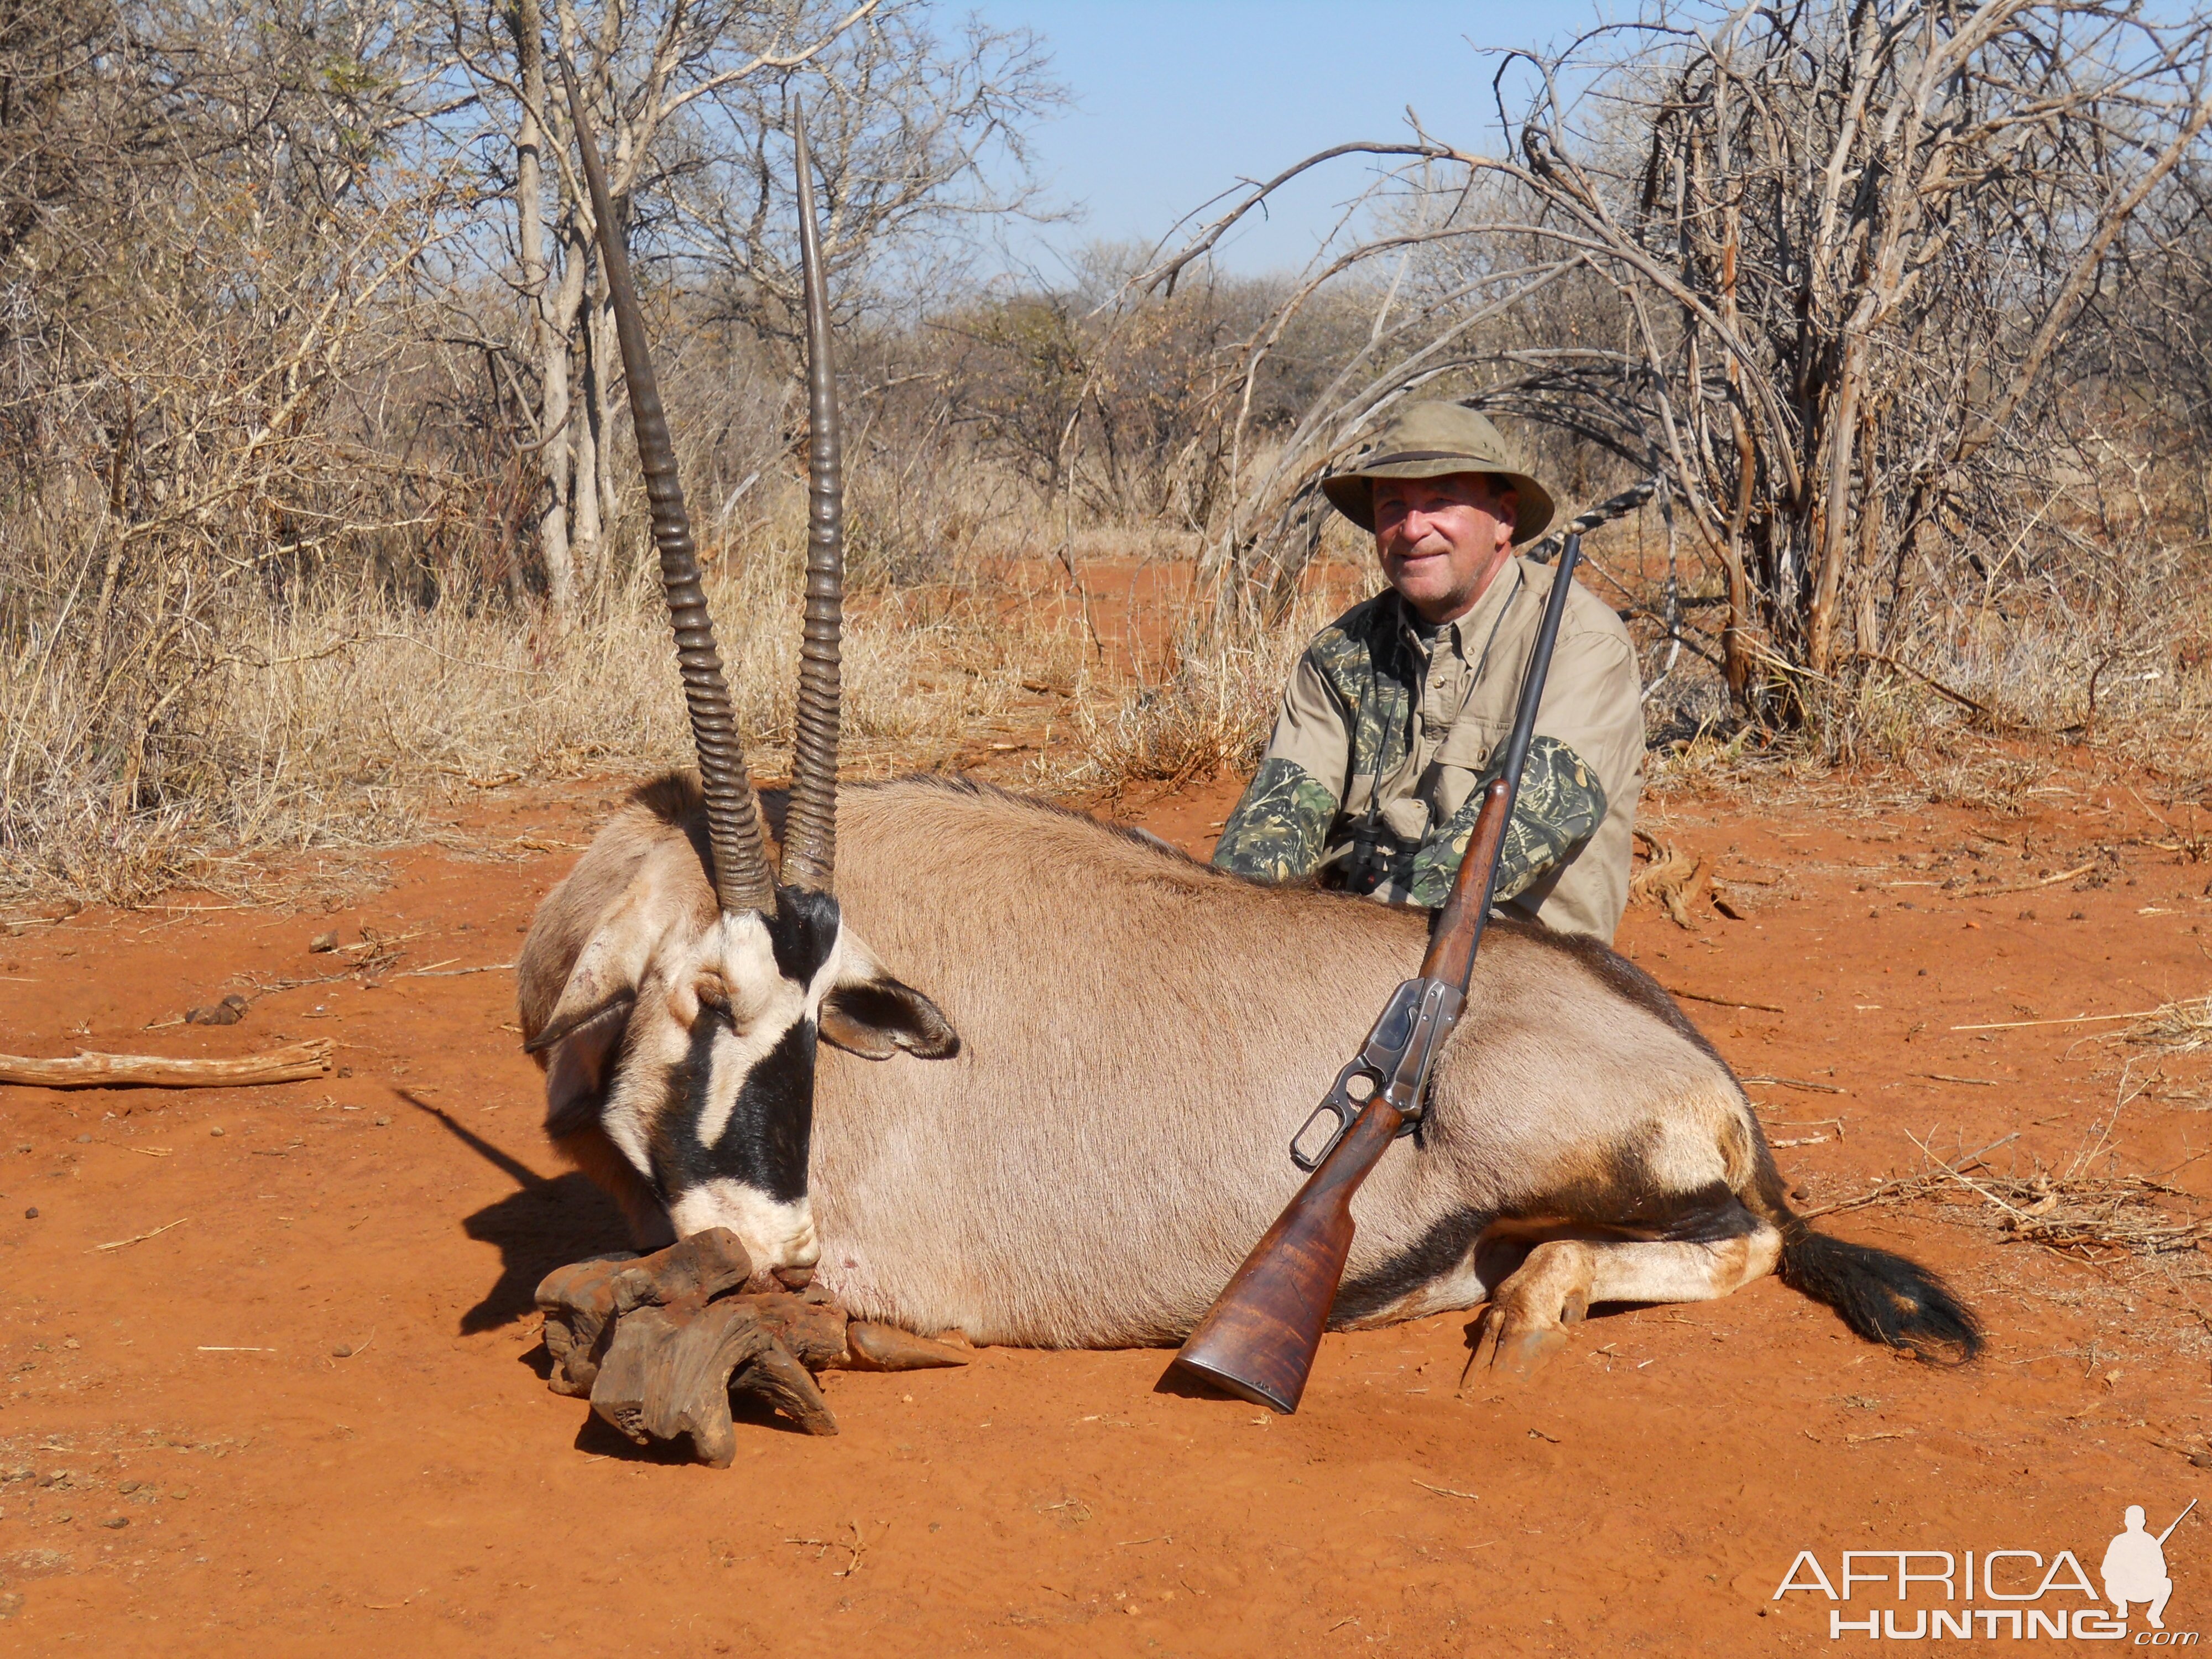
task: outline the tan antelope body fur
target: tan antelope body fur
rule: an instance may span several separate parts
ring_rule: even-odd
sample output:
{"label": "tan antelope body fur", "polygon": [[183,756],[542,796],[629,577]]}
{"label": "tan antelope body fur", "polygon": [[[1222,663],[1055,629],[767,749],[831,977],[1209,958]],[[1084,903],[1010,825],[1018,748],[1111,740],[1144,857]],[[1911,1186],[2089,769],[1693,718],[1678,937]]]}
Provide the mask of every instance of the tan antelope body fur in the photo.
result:
{"label": "tan antelope body fur", "polygon": [[[808,343],[809,540],[791,792],[778,864],[768,860],[627,258],[580,90],[564,56],[562,72],[594,214],[702,785],[666,778],[633,796],[539,908],[518,967],[525,1045],[546,1068],[550,1133],[622,1202],[643,1245],[726,1226],[763,1276],[814,1273],[853,1315],[987,1342],[1104,1346],[1180,1340],[1298,1184],[1285,1144],[1423,950],[1424,918],[1336,895],[1254,886],[1097,821],[994,791],[928,779],[838,789],[842,492],[830,314],[802,118],[793,118]],[[1923,1352],[1973,1352],[1975,1324],[1935,1277],[1899,1257],[1818,1236],[1793,1215],[1750,1107],[1724,1064],[1656,985],[1605,948],[1503,925],[1492,930],[1416,1135],[1390,1151],[1354,1201],[1358,1233],[1334,1316],[1360,1324],[1488,1303],[1490,1358],[1536,1359],[1595,1301],[1689,1301],[1722,1295],[1775,1267],[1868,1336]]]}
{"label": "tan antelope body fur", "polygon": [[[957,1054],[917,1060],[824,1006],[822,1034],[890,1057],[822,1050],[806,1179],[816,1279],[854,1315],[984,1342],[1053,1346],[1170,1344],[1185,1335],[1302,1179],[1285,1149],[1328,1079],[1422,954],[1425,915],[1320,891],[1257,887],[1096,820],[986,788],[922,778],[839,792],[838,902],[853,984],[882,969],[925,994],[958,1035]],[[1931,1276],[1896,1257],[1814,1235],[1791,1214],[1753,1114],[1728,1067],[1655,983],[1602,945],[1494,924],[1418,1135],[1393,1148],[1355,1200],[1358,1235],[1334,1323],[1372,1324],[1490,1302],[1492,1357],[1537,1358],[1593,1301],[1682,1302],[1722,1296],[1777,1267],[1871,1338],[1971,1353],[1973,1324]],[[696,795],[667,780],[624,806],[542,908],[520,963],[525,1036],[537,1040],[595,939],[627,930],[679,962],[716,913],[698,846]],[[545,1053],[556,1139],[625,1202],[644,1243],[665,1237],[655,1195],[598,1122],[600,1102],[627,1089],[645,1112],[683,1113],[699,1091],[678,1074],[694,1052],[681,998],[640,994],[609,1060],[578,1062],[568,1038]]]}

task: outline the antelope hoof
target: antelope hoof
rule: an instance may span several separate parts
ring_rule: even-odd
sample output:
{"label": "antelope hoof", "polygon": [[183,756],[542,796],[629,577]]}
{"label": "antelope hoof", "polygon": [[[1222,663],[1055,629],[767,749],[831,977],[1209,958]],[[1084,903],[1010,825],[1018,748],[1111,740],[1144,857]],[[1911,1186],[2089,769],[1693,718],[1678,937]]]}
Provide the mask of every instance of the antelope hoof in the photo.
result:
{"label": "antelope hoof", "polygon": [[1565,1346],[1565,1333],[1560,1328],[1539,1327],[1507,1332],[1500,1336],[1493,1358],[1492,1370],[1518,1381],[1527,1381]]}
{"label": "antelope hoof", "polygon": [[903,1330],[869,1321],[854,1320],[845,1331],[851,1369],[884,1371],[965,1366],[968,1358],[957,1349]]}
{"label": "antelope hoof", "polygon": [[1585,1299],[1572,1297],[1556,1319],[1547,1319],[1525,1309],[1494,1302],[1483,1310],[1477,1342],[1462,1377],[1462,1389],[1478,1376],[1526,1382],[1566,1346],[1566,1326],[1579,1322],[1588,1310]]}

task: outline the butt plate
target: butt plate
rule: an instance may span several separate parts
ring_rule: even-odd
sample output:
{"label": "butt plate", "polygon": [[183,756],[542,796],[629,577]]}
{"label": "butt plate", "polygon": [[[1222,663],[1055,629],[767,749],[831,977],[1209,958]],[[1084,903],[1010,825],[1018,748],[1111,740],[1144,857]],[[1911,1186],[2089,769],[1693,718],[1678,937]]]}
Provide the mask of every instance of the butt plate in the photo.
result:
{"label": "butt plate", "polygon": [[1215,1389],[1254,1405],[1263,1407],[1285,1416],[1296,1413],[1302,1395],[1304,1378],[1299,1378],[1297,1386],[1285,1388],[1279,1381],[1271,1386],[1268,1382],[1248,1379],[1218,1369],[1185,1352],[1172,1361],[1172,1366]]}

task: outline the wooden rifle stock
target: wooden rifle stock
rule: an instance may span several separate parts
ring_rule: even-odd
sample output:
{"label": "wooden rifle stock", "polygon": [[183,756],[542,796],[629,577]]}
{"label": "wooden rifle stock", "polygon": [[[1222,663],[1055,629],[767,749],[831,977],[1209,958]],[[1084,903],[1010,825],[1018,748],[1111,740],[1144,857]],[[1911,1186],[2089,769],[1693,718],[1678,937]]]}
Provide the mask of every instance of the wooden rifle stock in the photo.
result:
{"label": "wooden rifle stock", "polygon": [[[1571,536],[1562,554],[1522,685],[1516,720],[1498,777],[1491,781],[1446,902],[1437,915],[1419,978],[1401,984],[1364,1044],[1291,1144],[1292,1160],[1312,1172],[1306,1182],[1250,1253],[1177,1354],[1174,1364],[1233,1395],[1287,1414],[1296,1412],[1345,1270],[1355,1231],[1351,1200],[1392,1143],[1421,1112],[1429,1068],[1458,1018],[1486,921],[1500,857],[1565,603],[1579,555],[1579,536]],[[1324,1113],[1336,1120],[1332,1138],[1316,1158],[1309,1163],[1297,1145]]]}
{"label": "wooden rifle stock", "polygon": [[1405,1122],[1403,1115],[1378,1098],[1370,1100],[1228,1283],[1207,1316],[1179,1352],[1175,1364],[1233,1395],[1287,1414],[1296,1411],[1342,1275],[1354,1234],[1350,1200]]}
{"label": "wooden rifle stock", "polygon": [[[1296,1411],[1346,1267],[1355,1230],[1350,1207],[1352,1197],[1409,1119],[1379,1090],[1370,1095],[1316,1165],[1307,1182],[1249,1255],[1178,1354],[1176,1364],[1232,1395],[1287,1414]],[[1485,918],[1487,879],[1471,876],[1494,865],[1510,811],[1510,790],[1502,778],[1490,784],[1468,849],[1431,937],[1419,981],[1455,986],[1462,997]],[[1395,997],[1368,1044],[1370,1051],[1400,1005]]]}

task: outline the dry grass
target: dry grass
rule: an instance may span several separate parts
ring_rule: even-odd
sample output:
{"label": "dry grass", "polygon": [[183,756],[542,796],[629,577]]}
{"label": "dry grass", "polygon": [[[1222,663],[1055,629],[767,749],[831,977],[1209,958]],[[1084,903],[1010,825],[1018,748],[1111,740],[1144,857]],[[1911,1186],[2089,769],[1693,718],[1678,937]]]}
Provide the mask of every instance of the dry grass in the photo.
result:
{"label": "dry grass", "polygon": [[[634,775],[688,762],[689,738],[658,588],[640,578],[604,598],[563,635],[529,606],[416,605],[360,587],[308,593],[279,610],[246,589],[222,613],[220,653],[196,665],[188,693],[155,743],[158,775],[118,779],[75,634],[46,630],[0,666],[0,725],[5,728],[7,834],[0,842],[0,903],[140,902],[179,883],[240,892],[267,880],[275,854],[392,845],[422,835],[433,809],[482,788],[592,774]],[[851,597],[844,653],[848,776],[955,764],[1035,716],[1041,680],[1090,688],[1080,623],[1065,605],[1010,602],[1004,572],[972,562],[927,587],[881,587]],[[788,750],[800,616],[800,531],[794,501],[773,526],[715,562],[708,586],[755,774],[780,776]]]}
{"label": "dry grass", "polygon": [[[68,632],[48,632],[0,662],[9,823],[0,842],[0,903],[141,902],[179,883],[242,892],[268,880],[273,855],[314,851],[322,860],[419,838],[450,802],[507,782],[637,774],[687,760],[688,738],[656,589],[634,578],[559,635],[529,606],[417,605],[375,589],[329,589],[274,607],[247,589],[224,614],[221,649],[164,738],[158,787],[128,787],[103,753],[103,720]],[[984,556],[973,536],[924,584],[877,583],[851,598],[846,654],[848,776],[1004,763],[1033,788],[1112,797],[1140,781],[1172,788],[1216,772],[1249,773],[1264,744],[1295,656],[1343,598],[1317,595],[1255,641],[1219,643],[1159,667],[1160,646],[1097,640],[1096,608],[1048,562]],[[1954,703],[1906,679],[1869,676],[1857,696],[1850,744],[1818,732],[1788,739],[1717,724],[1654,747],[1646,769],[1652,797],[1820,782],[1849,752],[1911,780],[1918,795],[1996,816],[2018,815],[2050,788],[2056,761],[2000,750],[1998,736]],[[756,772],[777,776],[788,739],[799,620],[796,497],[717,562],[709,585]],[[2168,772],[2202,740],[2202,668],[2178,665],[2173,676],[2100,694],[2105,741],[2129,753],[2160,744]],[[1085,557],[1110,557],[1113,537],[1086,533]],[[2020,697],[2026,656],[2006,656]]]}
{"label": "dry grass", "polygon": [[1336,611],[1325,599],[1309,596],[1279,625],[1248,642],[1218,642],[1183,654],[1158,678],[1139,678],[1115,705],[1079,704],[1078,762],[1066,776],[1071,784],[1117,793],[1131,781],[1158,781],[1170,789],[1224,770],[1242,775],[1253,771],[1273,728],[1285,684],[1308,640]]}
{"label": "dry grass", "polygon": [[2201,1206],[2203,1200],[2184,1190],[2138,1174],[2061,1178],[2040,1172],[2028,1178],[1991,1178],[1974,1183],[1985,1201],[1998,1211],[1994,1222],[2009,1238],[2066,1250],[2150,1255],[2193,1249],[2212,1236],[2212,1221],[2174,1214],[2175,1206]]}
{"label": "dry grass", "polygon": [[2212,1218],[2199,1218],[2206,1200],[2153,1177],[2136,1173],[2091,1172],[2078,1159],[2064,1171],[1995,1172],[1984,1163],[1990,1148],[1946,1161],[1917,1140],[1929,1166],[1912,1176],[1883,1182],[1864,1194],[1807,1212],[1808,1218],[1869,1206],[1934,1201],[1964,1212],[2007,1241],[2035,1244],[2094,1258],[2113,1255],[2150,1256],[2195,1249],[2212,1237]]}
{"label": "dry grass", "polygon": [[[276,589],[257,574],[238,578],[194,619],[201,633],[140,674],[127,656],[146,638],[93,625],[83,595],[98,586],[98,537],[88,529],[40,551],[19,535],[4,568],[26,572],[0,625],[0,905],[142,902],[181,882],[234,893],[301,878],[303,852],[329,880],[356,880],[370,850],[422,838],[454,803],[510,782],[635,775],[686,761],[690,747],[656,586],[638,572],[598,583],[564,634],[527,598],[424,599],[390,580]],[[915,525],[859,517],[846,653],[848,776],[945,768],[988,769],[1045,791],[1110,798],[1139,781],[1173,788],[1213,773],[1249,774],[1263,746],[1292,663],[1313,631],[1372,584],[1365,562],[1314,565],[1310,593],[1275,627],[1176,654],[1191,602],[1180,585],[1198,540],[1160,526],[1079,526],[1005,478],[956,470],[933,484],[908,480]],[[1687,657],[1648,707],[1650,795],[1832,788],[1838,766],[1876,767],[1918,797],[2009,817],[2054,793],[2059,750],[2021,734],[2073,735],[2124,763],[2155,756],[2171,800],[2212,775],[2212,658],[2191,642],[2212,635],[2212,599],[2193,599],[2198,636],[2179,626],[2144,653],[2081,643],[2054,617],[1984,618],[1910,653],[1915,675],[1873,665],[1839,687],[1812,730],[1780,736],[1738,723],[1716,680]],[[756,774],[777,777],[788,740],[797,647],[803,497],[787,481],[745,499],[749,520],[717,549],[709,586]],[[243,542],[211,554],[207,568],[253,568]],[[1141,617],[1132,569],[1158,576]],[[2092,717],[2087,682],[2102,666]],[[878,478],[855,498],[885,498]]]}
{"label": "dry grass", "polygon": [[[1926,1139],[1906,1133],[1923,1156],[1923,1169],[1908,1176],[1881,1182],[1867,1193],[1808,1212],[1808,1218],[1868,1206],[1934,1201],[2012,1242],[2038,1245],[2087,1261],[2166,1256],[2212,1244],[2212,1201],[2170,1182],[2179,1167],[2154,1175],[2116,1169],[2115,1126],[2127,1106],[2148,1093],[2149,1082],[2136,1080],[2133,1060],[2121,1066],[2113,1109],[2089,1128],[2079,1147],[2060,1169],[2036,1161],[2029,1167],[1997,1170],[1990,1156],[2019,1139],[2017,1130],[1978,1150],[1941,1156]],[[2175,1051],[2193,1048],[2212,1033],[2211,999],[2167,1006],[2121,1035],[2124,1039]]]}
{"label": "dry grass", "polygon": [[2119,1034],[2122,1041],[2167,1054],[2193,1053],[2212,1046],[2212,994],[2165,1004]]}
{"label": "dry grass", "polygon": [[2166,591],[2143,595],[2137,613],[2148,620],[2130,624],[2080,618],[2057,606],[2025,608],[2008,618],[1984,617],[1935,663],[1921,665],[1945,684],[1984,704],[1991,713],[1986,720],[1952,704],[1959,719],[1987,730],[2077,741],[2137,763],[2147,763],[2200,784],[2212,776],[2212,665],[2203,644],[2212,635],[2212,599],[2184,571]]}
{"label": "dry grass", "polygon": [[[1770,786],[1778,775],[1801,783],[1839,769],[1893,771],[1924,799],[2007,817],[2029,811],[2065,751],[2159,776],[2163,795],[2178,803],[2202,798],[2212,780],[2212,591],[2203,580],[2202,547],[2136,532],[2123,547],[2100,537],[2070,536],[2069,554],[2037,583],[1996,593],[1959,593],[1903,623],[1875,655],[1850,654],[1830,680],[1797,679],[1808,719],[1801,730],[1765,731],[1744,724],[1711,665],[1686,653],[1646,708],[1652,746],[1646,785],[1657,796]],[[1664,649],[1647,617],[1636,623],[1650,665]]]}
{"label": "dry grass", "polygon": [[1888,773],[1920,799],[2006,818],[2033,811],[2038,794],[2063,794],[2054,783],[2063,754],[2153,771],[2165,780],[2160,793],[2174,802],[2199,798],[2212,782],[2212,672],[2177,642],[2164,669],[2140,668],[2120,686],[2101,685],[2094,726],[2084,730],[2087,680],[2095,666],[2053,656],[2041,659],[2039,681],[2013,656],[2001,678],[1972,659],[1952,664],[1945,682],[1989,700],[1995,718],[1978,714],[1920,683],[1874,666],[1825,703],[1817,725],[1802,732],[1766,732],[1723,718],[1692,734],[1680,734],[1678,717],[1646,707],[1654,742],[1646,763],[1646,791],[1654,797],[1705,795],[1830,777],[1839,769]]}

